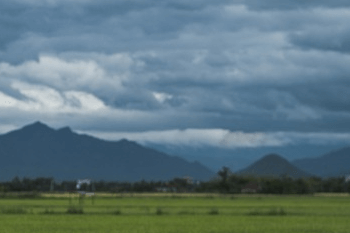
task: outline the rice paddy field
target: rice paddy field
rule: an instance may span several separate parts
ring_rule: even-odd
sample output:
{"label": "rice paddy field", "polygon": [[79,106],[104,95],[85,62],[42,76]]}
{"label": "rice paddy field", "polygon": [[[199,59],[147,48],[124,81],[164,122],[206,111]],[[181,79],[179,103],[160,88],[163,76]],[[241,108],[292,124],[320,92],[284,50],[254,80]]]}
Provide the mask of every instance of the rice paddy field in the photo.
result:
{"label": "rice paddy field", "polygon": [[250,195],[225,195],[203,194],[199,195],[181,194],[99,194],[93,197],[80,198],[76,195],[68,194],[43,194],[39,197],[33,198],[20,198],[15,195],[0,198],[0,233],[6,233],[31,232],[35,233],[64,232],[84,232],[159,233],[173,233],[177,232],[200,233],[270,233],[274,232],[283,233],[299,232],[312,233],[350,233],[350,196],[346,194],[338,195],[288,196]]}

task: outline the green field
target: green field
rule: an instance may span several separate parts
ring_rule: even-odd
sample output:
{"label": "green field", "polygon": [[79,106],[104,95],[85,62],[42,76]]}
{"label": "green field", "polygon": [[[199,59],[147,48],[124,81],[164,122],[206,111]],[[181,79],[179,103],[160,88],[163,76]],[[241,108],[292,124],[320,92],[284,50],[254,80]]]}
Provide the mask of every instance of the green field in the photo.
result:
{"label": "green field", "polygon": [[[350,233],[350,196],[233,196],[219,196],[206,194],[201,196],[163,195],[131,195],[127,196],[115,195],[105,196],[101,195],[95,198],[93,203],[90,197],[85,198],[79,205],[78,197],[70,198],[66,195],[60,195],[30,199],[8,198],[0,198],[0,233],[29,232],[123,232],[128,233],[157,232],[161,233],[174,232],[205,233],[218,232],[222,233],[237,232],[255,232],[264,233],[279,232],[332,233]],[[77,209],[83,207],[83,214],[67,214],[67,209],[73,206]]]}

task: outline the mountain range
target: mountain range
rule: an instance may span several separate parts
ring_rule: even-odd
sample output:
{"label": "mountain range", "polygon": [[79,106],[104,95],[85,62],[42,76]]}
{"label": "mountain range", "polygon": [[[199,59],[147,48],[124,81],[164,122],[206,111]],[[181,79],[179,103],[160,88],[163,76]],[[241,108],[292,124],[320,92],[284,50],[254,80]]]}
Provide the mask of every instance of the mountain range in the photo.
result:
{"label": "mountain range", "polygon": [[294,160],[293,163],[296,166],[304,170],[321,177],[331,177],[349,175],[350,173],[350,147],[346,147],[341,149],[330,152],[322,156],[314,158],[309,158]]}
{"label": "mountain range", "polygon": [[[59,180],[68,180],[84,178],[125,181],[152,180],[167,180],[177,177],[190,176],[197,180],[208,180],[215,177],[215,172],[203,165],[201,160],[189,162],[184,158],[176,156],[171,156],[166,153],[124,139],[119,141],[106,141],[87,135],[75,133],[68,127],[55,130],[40,122],[37,122],[14,131],[0,135],[0,180],[11,180],[14,176],[25,177],[53,177]],[[335,150],[318,157],[300,159],[289,161],[277,154],[268,154],[245,168],[238,171],[236,174],[260,176],[278,176],[287,175],[294,178],[314,176],[324,177],[345,175],[350,174],[350,146],[339,150]],[[222,166],[227,166],[226,162],[222,162]],[[203,154],[203,158],[210,155]],[[220,162],[220,157],[216,158]]]}
{"label": "mountain range", "polygon": [[7,180],[11,179],[15,176],[24,177],[53,177],[59,180],[69,180],[83,178],[124,181],[151,180],[168,180],[177,177],[189,176],[199,180],[207,180],[215,175],[212,171],[198,162],[189,162],[180,157],[170,156],[164,153],[140,145],[134,142],[126,140],[122,140],[114,142],[102,140],[86,135],[81,135],[74,132],[68,127],[55,130],[40,122],[32,124],[0,136],[0,180]]}
{"label": "mountain range", "polygon": [[224,166],[228,167],[231,171],[236,172],[244,169],[264,156],[272,153],[280,155],[295,165],[293,161],[306,158],[317,158],[332,151],[335,151],[350,145],[345,143],[324,144],[318,145],[306,142],[302,142],[299,144],[294,144],[276,147],[275,146],[253,147],[231,148],[208,146],[203,145],[199,146],[168,144],[154,144],[148,143],[143,145],[147,146],[171,155],[175,155],[183,158],[189,161],[198,161],[213,171],[218,171]]}

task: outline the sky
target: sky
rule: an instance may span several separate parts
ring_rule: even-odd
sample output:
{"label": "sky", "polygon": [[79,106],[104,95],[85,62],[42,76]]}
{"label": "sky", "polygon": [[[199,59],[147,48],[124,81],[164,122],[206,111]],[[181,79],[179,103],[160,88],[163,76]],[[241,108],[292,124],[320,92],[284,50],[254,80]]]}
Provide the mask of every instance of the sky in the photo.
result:
{"label": "sky", "polygon": [[111,140],[126,138],[140,142],[201,147],[206,146],[221,148],[251,148],[278,147],[306,143],[316,145],[340,143],[350,144],[350,2],[346,0],[262,0],[162,0],[1,0],[0,8],[0,134],[40,120],[52,127],[70,126],[73,130]]}

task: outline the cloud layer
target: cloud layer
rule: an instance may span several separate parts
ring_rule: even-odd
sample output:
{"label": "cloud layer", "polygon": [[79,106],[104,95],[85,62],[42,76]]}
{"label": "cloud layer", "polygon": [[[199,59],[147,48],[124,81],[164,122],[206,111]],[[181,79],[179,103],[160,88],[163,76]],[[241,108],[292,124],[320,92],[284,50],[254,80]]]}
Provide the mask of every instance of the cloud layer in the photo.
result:
{"label": "cloud layer", "polygon": [[210,144],[210,138],[214,137],[215,145],[219,145],[226,134],[235,137],[232,147],[243,146],[250,140],[255,142],[246,146],[275,146],[297,140],[276,138],[276,132],[325,133],[330,133],[341,141],[336,135],[350,132],[350,77],[350,46],[350,3],[344,0],[328,1],[275,1],[242,0],[230,1],[184,0],[147,1],[103,0],[98,2],[90,0],[5,0],[0,3],[0,114],[2,131],[38,120],[57,126],[70,125],[79,131],[122,132],[143,142],[152,137],[162,139],[177,135],[200,144]]}
{"label": "cloud layer", "polygon": [[78,133],[92,135],[102,139],[114,141],[124,139],[135,141],[146,145],[151,144],[174,146],[200,147],[207,146],[227,149],[246,148],[271,147],[281,147],[301,144],[308,145],[324,145],[345,144],[350,142],[350,133],[311,133],[289,132],[262,132],[246,133],[238,131],[234,132],[228,130],[218,129],[187,129],[185,130],[150,131],[144,132],[115,132],[93,131],[81,131]]}

